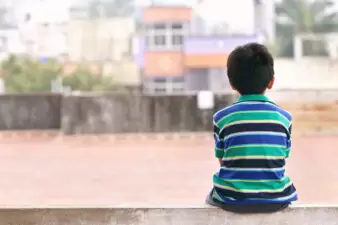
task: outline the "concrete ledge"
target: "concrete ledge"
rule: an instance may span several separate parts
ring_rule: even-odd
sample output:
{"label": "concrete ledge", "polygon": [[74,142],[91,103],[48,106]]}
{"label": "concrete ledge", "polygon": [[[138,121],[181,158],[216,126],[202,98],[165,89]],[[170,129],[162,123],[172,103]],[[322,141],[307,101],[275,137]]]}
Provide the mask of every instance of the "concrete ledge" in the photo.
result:
{"label": "concrete ledge", "polygon": [[323,224],[328,225],[334,225],[338,224],[338,206],[298,206],[292,207],[282,212],[271,214],[249,215],[239,215],[222,211],[218,209],[206,206],[162,207],[133,207],[121,206],[123,207],[107,208],[47,208],[31,209],[27,208],[17,209],[0,209],[0,225],[16,224],[17,225],[100,225],[231,225],[235,224],[242,225],[264,225],[281,224],[290,225],[294,224],[319,225]]}

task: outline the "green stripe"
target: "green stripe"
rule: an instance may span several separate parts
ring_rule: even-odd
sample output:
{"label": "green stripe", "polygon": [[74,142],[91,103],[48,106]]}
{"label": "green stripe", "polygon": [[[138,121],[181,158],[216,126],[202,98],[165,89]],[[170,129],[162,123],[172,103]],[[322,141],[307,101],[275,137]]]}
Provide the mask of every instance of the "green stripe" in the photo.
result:
{"label": "green stripe", "polygon": [[273,120],[277,122],[281,122],[287,129],[290,125],[290,121],[282,115],[276,112],[272,111],[240,111],[238,112],[232,113],[224,117],[218,121],[217,122],[217,126],[221,128],[232,122],[238,122],[250,120]]}
{"label": "green stripe", "polygon": [[260,145],[244,145],[234,148],[230,148],[226,150],[224,157],[249,156],[256,156],[263,155],[268,157],[271,156],[277,156],[286,157],[287,155],[286,149],[284,148],[272,146],[266,145],[268,146]]}
{"label": "green stripe", "polygon": [[213,191],[212,195],[212,199],[213,198],[219,201],[223,202],[223,199],[218,195],[216,191]]}
{"label": "green stripe", "polygon": [[237,102],[250,101],[265,101],[269,102],[273,103],[272,102],[267,96],[258,94],[254,94],[250,95],[244,95],[240,96],[237,100]]}
{"label": "green stripe", "polygon": [[215,150],[215,156],[218,158],[223,158],[224,154],[224,150],[223,149],[215,148],[214,152]]}
{"label": "green stripe", "polygon": [[220,178],[215,175],[213,178],[213,182],[221,186],[233,188],[239,190],[271,190],[271,191],[285,188],[290,182],[290,178],[288,177],[284,177],[284,179],[280,180],[266,180],[262,181],[244,180],[228,180],[222,179]]}

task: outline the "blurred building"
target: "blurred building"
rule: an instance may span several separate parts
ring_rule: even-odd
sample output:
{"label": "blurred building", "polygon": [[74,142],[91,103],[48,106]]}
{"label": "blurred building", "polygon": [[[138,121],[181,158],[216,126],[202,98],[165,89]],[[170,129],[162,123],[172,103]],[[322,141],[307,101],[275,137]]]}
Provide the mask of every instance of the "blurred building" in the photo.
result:
{"label": "blurred building", "polygon": [[25,54],[37,58],[45,59],[48,58],[56,58],[66,54],[67,53],[66,44],[66,32],[68,17],[67,8],[62,6],[62,4],[49,1],[30,1],[28,5],[27,1],[17,0],[13,1],[11,6],[15,12],[16,24],[17,22],[20,37],[24,50]]}
{"label": "blurred building", "polygon": [[104,19],[86,20],[88,19],[80,20],[71,20],[69,21],[67,33],[68,33],[67,42],[69,59],[75,61],[117,61],[121,59],[125,56],[130,55],[132,35],[134,34],[134,22],[132,18],[102,18]]}
{"label": "blurred building", "polygon": [[[154,5],[168,6],[178,4],[193,8],[194,14],[202,18],[206,27],[208,27],[207,32],[214,31],[223,32],[228,31],[228,32],[245,34],[252,33],[260,33],[269,41],[273,41],[275,37],[275,0],[242,0],[230,1],[208,0],[149,0]],[[139,1],[145,2],[145,0],[141,0]]]}
{"label": "blurred building", "polygon": [[143,26],[143,36],[134,39],[134,54],[135,60],[140,68],[142,68],[142,81],[145,93],[172,93],[186,91],[198,91],[202,90],[223,91],[230,88],[226,76],[226,63],[228,55],[236,46],[250,42],[260,41],[259,36],[254,34],[232,35],[231,33],[209,32],[205,32],[203,22],[199,19],[195,19],[192,8],[177,6],[169,6],[157,7],[153,6],[144,9],[142,20]]}
{"label": "blurred building", "polygon": [[275,21],[275,1],[271,0],[250,0],[254,2],[254,13],[255,29],[255,33],[263,35],[266,41],[271,42],[275,41],[275,26],[276,28]]}
{"label": "blurred building", "polygon": [[76,17],[68,22],[67,38],[68,60],[71,62],[86,62],[92,64],[94,63],[100,67],[103,74],[108,76],[112,76],[116,82],[126,86],[131,86],[140,85],[139,71],[132,57],[132,40],[135,30],[135,22],[132,17],[109,18],[89,19]]}

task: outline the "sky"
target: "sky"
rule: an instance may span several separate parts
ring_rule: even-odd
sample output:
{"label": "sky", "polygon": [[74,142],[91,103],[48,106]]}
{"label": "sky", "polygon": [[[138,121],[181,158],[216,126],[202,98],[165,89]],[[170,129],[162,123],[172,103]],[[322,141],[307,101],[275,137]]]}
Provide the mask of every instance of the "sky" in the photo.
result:
{"label": "sky", "polygon": [[[233,23],[238,23],[240,27],[245,21],[251,20],[252,16],[252,0],[205,0],[200,6],[196,5],[197,0],[154,0],[158,2],[172,4],[182,4],[193,5],[197,13],[208,19],[209,23],[217,23],[224,20]],[[28,11],[33,12],[36,16],[36,20],[47,18],[52,21],[59,20],[68,20],[68,9],[74,2],[82,2],[86,0],[6,0],[18,6],[20,2],[20,7],[18,10],[18,17],[22,16]],[[152,0],[135,0],[138,5],[148,5]],[[271,0],[263,0],[266,1],[273,1]],[[338,7],[338,0],[336,0]]]}

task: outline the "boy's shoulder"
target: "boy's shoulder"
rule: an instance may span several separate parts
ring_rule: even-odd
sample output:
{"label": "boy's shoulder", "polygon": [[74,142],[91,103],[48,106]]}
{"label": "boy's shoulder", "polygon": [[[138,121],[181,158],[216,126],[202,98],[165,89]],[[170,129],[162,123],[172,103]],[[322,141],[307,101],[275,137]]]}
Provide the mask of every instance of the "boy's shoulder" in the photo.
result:
{"label": "boy's shoulder", "polygon": [[232,105],[226,107],[219,110],[215,113],[214,112],[213,119],[216,122],[223,118],[225,116],[234,111],[236,104],[232,104]]}
{"label": "boy's shoulder", "polygon": [[[213,116],[213,120],[216,122],[223,118],[224,117],[232,113],[239,112],[237,111],[242,111],[248,105],[237,104],[233,104],[217,111]],[[274,103],[270,102],[266,102],[259,105],[255,105],[258,107],[262,106],[261,107],[263,111],[265,109],[263,108],[268,108],[270,110],[278,112],[280,114],[286,118],[290,121],[292,120],[292,114],[280,106]]]}
{"label": "boy's shoulder", "polygon": [[280,106],[278,105],[276,105],[276,108],[278,111],[280,113],[289,120],[291,121],[292,119],[292,115],[291,113]]}

